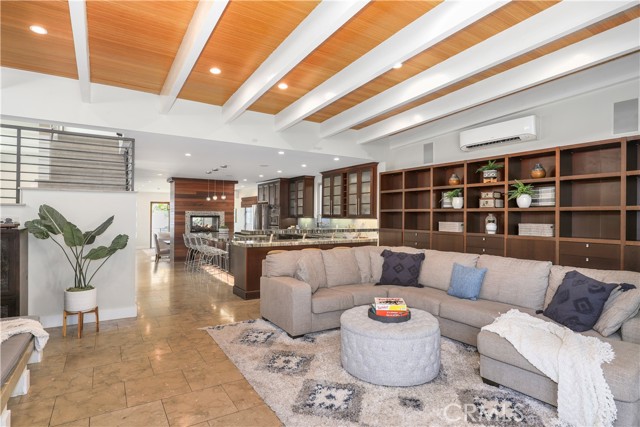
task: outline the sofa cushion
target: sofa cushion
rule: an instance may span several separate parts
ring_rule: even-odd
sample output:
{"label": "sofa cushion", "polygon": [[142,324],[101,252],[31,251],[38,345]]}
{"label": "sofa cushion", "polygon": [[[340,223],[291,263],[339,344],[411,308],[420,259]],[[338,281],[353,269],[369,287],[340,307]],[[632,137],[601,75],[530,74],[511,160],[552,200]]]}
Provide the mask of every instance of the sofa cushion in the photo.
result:
{"label": "sofa cushion", "polygon": [[265,276],[270,277],[279,277],[281,276],[294,277],[297,269],[297,262],[301,255],[302,251],[295,250],[293,251],[287,251],[275,254],[267,255],[265,261]]}
{"label": "sofa cushion", "polygon": [[479,295],[485,274],[488,270],[479,268],[461,266],[460,264],[454,263],[450,286],[447,292],[450,295],[458,298],[467,299],[475,301]]}
{"label": "sofa cushion", "polygon": [[401,286],[424,287],[418,283],[418,278],[422,263],[425,257],[424,253],[419,253],[411,254],[403,252],[396,252],[388,250],[384,250],[381,254],[384,260],[382,270],[382,274],[378,285],[392,285]]}
{"label": "sofa cushion", "polygon": [[[612,346],[615,356],[612,362],[601,364],[607,382],[616,400],[627,402],[637,402],[640,398],[640,388],[637,383],[640,376],[640,358],[637,356],[639,346],[621,341],[606,340]],[[486,331],[481,331],[478,336],[478,350],[480,354],[513,366],[544,376],[539,370],[532,365],[515,349],[511,343],[497,334]]]}
{"label": "sofa cushion", "polygon": [[409,307],[423,310],[428,312],[435,316],[439,315],[441,301],[456,298],[450,296],[445,292],[441,290],[427,287],[422,288],[404,287],[391,287],[388,292],[388,297],[399,298],[403,298]]}
{"label": "sofa cushion", "polygon": [[350,247],[349,249],[334,249],[321,251],[327,280],[327,285],[329,288],[342,285],[357,284],[361,282],[360,274],[355,256],[353,251]]}
{"label": "sofa cushion", "polygon": [[593,327],[599,318],[605,303],[613,289],[619,285],[604,283],[588,277],[576,271],[567,273],[548,307],[544,311],[544,315],[577,332],[587,331]]}
{"label": "sofa cushion", "polygon": [[453,252],[448,252],[433,250],[425,250],[425,260],[423,263],[419,278],[419,283],[425,286],[442,290],[447,291],[450,285],[450,281],[454,263],[467,267],[475,267],[478,259],[479,255],[475,254],[469,254]]}
{"label": "sofa cushion", "polygon": [[[514,307],[508,304],[480,299],[476,301],[473,301],[452,297],[452,299],[441,302],[439,316],[451,320],[478,328],[491,324],[499,315],[507,312]],[[529,309],[517,308],[532,315],[534,311]]]}
{"label": "sofa cushion", "polygon": [[376,286],[372,283],[367,283],[365,284],[347,285],[339,286],[332,288],[334,290],[347,293],[352,296],[354,306],[373,304],[376,297],[388,297],[388,286]]}
{"label": "sofa cushion", "polygon": [[311,302],[312,313],[318,314],[335,311],[346,310],[354,307],[352,295],[346,292],[342,292],[331,288],[320,288],[312,295]]}
{"label": "sofa cushion", "polygon": [[377,247],[373,246],[361,246],[352,248],[355,257],[357,262],[360,275],[360,283],[368,283],[373,282],[372,278],[371,269],[371,257],[370,253],[374,250],[379,254]]}
{"label": "sofa cushion", "polygon": [[478,260],[477,268],[488,268],[480,294],[481,299],[511,304],[536,310],[543,308],[545,296],[548,284],[551,262],[527,260],[497,256],[481,255]]}
{"label": "sofa cushion", "polygon": [[375,283],[379,283],[382,275],[382,271],[384,260],[381,254],[385,250],[389,250],[397,252],[401,252],[413,254],[419,253],[423,253],[424,250],[401,246],[397,247],[378,246],[380,247],[373,248],[370,253],[371,267],[371,281]]}
{"label": "sofa cushion", "polygon": [[313,293],[315,293],[319,287],[327,287],[327,282],[324,264],[321,252],[320,250],[311,250],[307,251],[301,251],[301,257],[298,259],[296,272],[294,277],[310,285]]}
{"label": "sofa cushion", "polygon": [[574,270],[588,277],[607,283],[626,283],[635,285],[637,289],[632,289],[625,292],[616,289],[612,292],[604,306],[602,313],[593,328],[606,337],[618,330],[624,322],[636,315],[640,309],[640,273],[636,272],[624,271],[601,270],[558,266],[552,266],[551,271],[548,288],[545,299],[545,308],[550,303],[562,281],[566,273]]}

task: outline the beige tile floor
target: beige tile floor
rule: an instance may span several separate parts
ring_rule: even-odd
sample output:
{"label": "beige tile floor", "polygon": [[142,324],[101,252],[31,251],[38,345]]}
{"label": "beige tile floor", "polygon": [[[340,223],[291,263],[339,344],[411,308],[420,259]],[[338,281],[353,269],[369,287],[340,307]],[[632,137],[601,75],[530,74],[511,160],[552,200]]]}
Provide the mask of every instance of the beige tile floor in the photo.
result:
{"label": "beige tile floor", "polygon": [[186,272],[180,262],[173,267],[167,260],[154,264],[142,250],[137,255],[137,292],[138,318],[100,322],[100,333],[95,333],[95,323],[85,324],[83,337],[78,340],[76,326],[68,328],[67,337],[63,339],[61,328],[49,328],[50,337],[41,363],[31,365],[31,389],[27,395],[10,399],[13,427],[59,426],[145,426],[280,426],[280,421],[206,332],[197,329],[201,327],[259,318],[259,300],[245,301],[233,295],[231,286],[213,278],[210,274]]}

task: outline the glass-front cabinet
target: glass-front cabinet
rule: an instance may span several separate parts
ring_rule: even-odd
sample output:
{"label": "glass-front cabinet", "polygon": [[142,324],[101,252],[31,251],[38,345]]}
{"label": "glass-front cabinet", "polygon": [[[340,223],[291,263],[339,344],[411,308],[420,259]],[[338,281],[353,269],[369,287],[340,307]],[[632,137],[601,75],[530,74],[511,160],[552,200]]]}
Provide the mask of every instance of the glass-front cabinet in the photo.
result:
{"label": "glass-front cabinet", "polygon": [[347,217],[371,217],[373,209],[372,202],[373,172],[372,167],[360,170],[354,171],[347,173]]}
{"label": "glass-front cabinet", "polygon": [[342,217],[342,205],[343,173],[334,173],[332,174],[323,174],[322,183],[322,217]]}
{"label": "glass-front cabinet", "polygon": [[372,163],[338,170],[322,172],[322,216],[337,218],[376,218],[376,199],[377,164]]}
{"label": "glass-front cabinet", "polygon": [[289,181],[289,217],[294,218],[312,218],[314,214],[313,198],[314,182],[314,176],[301,176],[303,177],[291,178]]}

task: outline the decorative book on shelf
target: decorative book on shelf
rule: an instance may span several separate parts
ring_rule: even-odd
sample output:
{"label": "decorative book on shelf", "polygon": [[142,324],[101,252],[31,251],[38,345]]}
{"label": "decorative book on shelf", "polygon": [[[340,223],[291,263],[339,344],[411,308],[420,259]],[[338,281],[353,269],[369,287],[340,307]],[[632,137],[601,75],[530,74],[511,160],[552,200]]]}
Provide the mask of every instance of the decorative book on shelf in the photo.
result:
{"label": "decorative book on shelf", "polygon": [[526,223],[518,223],[518,235],[521,236],[551,237],[554,237],[554,224],[548,224]]}
{"label": "decorative book on shelf", "polygon": [[463,232],[464,228],[464,223],[462,222],[451,222],[439,221],[438,223],[439,227],[438,231],[445,232]]}
{"label": "decorative book on shelf", "polygon": [[531,207],[554,207],[555,205],[556,191],[555,186],[542,186],[540,187],[534,187],[532,198]]}

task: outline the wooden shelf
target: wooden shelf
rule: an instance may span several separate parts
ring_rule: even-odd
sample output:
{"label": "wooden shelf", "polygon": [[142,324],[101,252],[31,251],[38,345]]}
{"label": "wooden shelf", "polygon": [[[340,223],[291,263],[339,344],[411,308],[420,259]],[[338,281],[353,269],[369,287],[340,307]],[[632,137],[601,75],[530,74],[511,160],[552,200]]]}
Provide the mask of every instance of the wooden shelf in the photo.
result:
{"label": "wooden shelf", "polygon": [[[387,245],[400,240],[412,247],[496,255],[550,261],[557,264],[579,267],[640,271],[640,262],[635,261],[640,253],[640,136],[633,136],[477,159],[385,172],[381,194],[381,227],[390,226],[392,231],[381,237],[380,244]],[[491,190],[505,193],[516,180],[537,187],[556,187],[556,205],[525,208],[518,208],[514,200],[505,200],[505,208],[479,208],[480,192]],[[528,236],[516,235],[520,223],[549,224],[554,226],[554,237]],[[459,188],[463,190],[465,205],[463,209],[441,208],[442,193]],[[482,174],[475,171],[491,160],[503,165],[498,182],[482,183]],[[440,221],[464,222],[464,233],[436,231]],[[491,213],[497,217],[498,233],[493,235],[484,234],[484,218]],[[547,171],[544,178],[532,179],[529,172],[539,164]],[[448,185],[448,180],[454,172],[462,180],[460,185]],[[402,237],[403,232],[415,234]]]}

